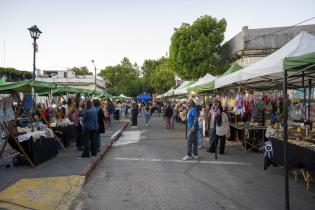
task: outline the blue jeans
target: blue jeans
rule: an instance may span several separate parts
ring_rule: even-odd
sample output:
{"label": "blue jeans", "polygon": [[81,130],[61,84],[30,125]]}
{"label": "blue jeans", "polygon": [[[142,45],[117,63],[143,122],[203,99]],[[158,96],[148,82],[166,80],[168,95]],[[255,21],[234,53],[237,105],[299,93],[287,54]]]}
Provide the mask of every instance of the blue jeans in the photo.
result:
{"label": "blue jeans", "polygon": [[144,112],[145,123],[148,124],[150,120],[151,116],[151,113],[147,112],[145,114]]}
{"label": "blue jeans", "polygon": [[111,113],[110,116],[109,123],[109,127],[112,128],[113,126],[113,119],[114,121],[113,115],[115,114]]}
{"label": "blue jeans", "polygon": [[209,148],[212,143],[213,142],[214,142],[216,136],[215,133],[215,129],[214,128],[210,128],[209,131]]}
{"label": "blue jeans", "polygon": [[198,146],[202,146],[203,138],[203,129],[201,128],[199,128],[198,133]]}
{"label": "blue jeans", "polygon": [[192,154],[196,156],[198,155],[197,145],[198,143],[197,144],[198,134],[198,129],[197,130],[196,128],[194,132],[190,132],[188,135],[187,142],[187,155],[191,157],[192,155]]}

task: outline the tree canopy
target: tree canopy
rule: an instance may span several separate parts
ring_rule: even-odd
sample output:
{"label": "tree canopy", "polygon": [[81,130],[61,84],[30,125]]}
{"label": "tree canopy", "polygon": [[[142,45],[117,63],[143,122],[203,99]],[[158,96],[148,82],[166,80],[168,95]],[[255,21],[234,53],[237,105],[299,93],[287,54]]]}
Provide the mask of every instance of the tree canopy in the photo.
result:
{"label": "tree canopy", "polygon": [[81,66],[83,67],[74,67],[67,70],[69,70],[75,72],[76,75],[93,75],[93,73],[91,72],[89,72],[88,68],[85,66]]}
{"label": "tree canopy", "polygon": [[176,28],[171,38],[169,65],[178,75],[184,79],[198,79],[208,73],[213,75],[222,74],[219,62],[219,56],[222,49],[221,44],[224,40],[224,34],[227,24],[225,19],[218,20],[210,16],[206,15],[194,21],[191,25],[187,23],[183,23],[180,28]]}
{"label": "tree canopy", "polygon": [[143,78],[142,76],[143,84],[143,90],[150,93],[163,93],[170,89],[171,87],[175,85],[175,77],[174,73],[169,67],[168,63],[168,59],[164,57],[161,58],[157,60],[145,60],[142,66],[142,70]]}
{"label": "tree canopy", "polygon": [[109,66],[102,70],[100,72],[98,75],[104,78],[104,76],[109,83],[110,83],[111,87],[110,89],[109,87],[109,93],[113,95],[118,95],[122,93],[123,94],[129,96],[137,96],[141,91],[141,81],[139,77],[140,73],[130,61],[129,59],[125,57],[121,62],[120,64],[113,66]]}

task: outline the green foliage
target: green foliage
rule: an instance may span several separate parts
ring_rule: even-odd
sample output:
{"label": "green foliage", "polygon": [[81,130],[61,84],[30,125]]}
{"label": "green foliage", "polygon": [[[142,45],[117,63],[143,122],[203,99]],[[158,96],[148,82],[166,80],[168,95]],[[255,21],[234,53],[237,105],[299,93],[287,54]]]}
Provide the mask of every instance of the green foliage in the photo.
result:
{"label": "green foliage", "polygon": [[88,68],[85,66],[81,66],[83,67],[74,67],[67,70],[69,70],[75,72],[76,75],[93,75],[93,73],[91,72],[89,72]]}
{"label": "green foliage", "polygon": [[110,83],[111,87],[108,92],[113,95],[120,95],[121,93],[128,96],[137,96],[141,91],[141,81],[139,77],[139,71],[134,67],[136,66],[132,65],[128,58],[123,58],[123,59],[120,64],[113,66],[108,66],[103,71],[102,69],[98,75],[104,78],[104,76],[109,83]]}
{"label": "green foliage", "polygon": [[24,75],[32,75],[32,72],[26,71],[24,71],[18,70],[14,68],[10,68],[0,67],[0,74],[9,74]]}
{"label": "green foliage", "polygon": [[143,65],[141,69],[142,69],[143,77],[143,89],[145,92],[154,93],[163,93],[165,92],[175,85],[175,76],[173,71],[169,68],[168,63],[168,59],[163,57],[157,60],[145,60]]}
{"label": "green foliage", "polygon": [[171,38],[170,54],[169,65],[178,75],[184,79],[197,79],[203,76],[207,73],[214,75],[222,74],[219,60],[219,56],[222,50],[221,45],[224,39],[224,34],[227,24],[225,19],[218,20],[210,16],[205,15],[194,21],[192,25],[185,23],[182,24],[180,28],[176,28]]}

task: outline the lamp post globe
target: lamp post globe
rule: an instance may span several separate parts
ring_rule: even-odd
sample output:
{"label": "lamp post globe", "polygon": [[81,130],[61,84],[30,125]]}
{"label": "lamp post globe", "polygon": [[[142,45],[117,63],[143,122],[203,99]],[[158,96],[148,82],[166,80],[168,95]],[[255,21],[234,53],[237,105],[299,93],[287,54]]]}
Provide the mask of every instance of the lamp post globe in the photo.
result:
{"label": "lamp post globe", "polygon": [[93,63],[95,70],[95,79],[94,77],[95,81],[94,80],[95,83],[95,89],[94,89],[96,92],[96,71],[97,71],[95,63],[93,59],[90,61]]}
{"label": "lamp post globe", "polygon": [[32,79],[35,80],[35,76],[36,66],[35,61],[36,63],[36,53],[38,49],[38,47],[36,41],[38,39],[42,32],[39,29],[35,24],[34,26],[33,26],[29,28],[28,29],[30,33],[31,38],[33,38],[33,51],[34,49],[33,54],[33,72]]}

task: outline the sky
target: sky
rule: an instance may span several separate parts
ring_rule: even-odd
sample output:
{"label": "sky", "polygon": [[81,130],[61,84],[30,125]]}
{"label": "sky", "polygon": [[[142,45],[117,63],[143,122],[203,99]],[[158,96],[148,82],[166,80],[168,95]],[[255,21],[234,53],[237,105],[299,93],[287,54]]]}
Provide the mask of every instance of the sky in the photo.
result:
{"label": "sky", "polygon": [[[219,19],[224,18],[228,21],[225,36],[226,41],[240,32],[243,26],[251,28],[258,28],[290,26],[315,16],[315,0],[264,0],[258,1],[250,0],[129,0],[8,0],[0,0],[0,67],[13,67],[20,70],[32,71],[33,57],[32,40],[27,29],[36,24],[43,33],[38,40],[39,51],[36,55],[36,68],[41,69],[64,69],[76,66],[86,66],[93,72],[94,67],[90,60],[94,59],[98,71],[108,66],[119,64],[123,57],[128,57],[132,63],[136,63],[141,66],[145,59],[157,59],[167,54],[170,44],[170,39],[176,27],[180,27],[182,23],[191,23],[199,17],[205,15],[210,15]],[[304,24],[315,24],[314,19]]]}

